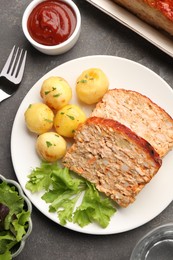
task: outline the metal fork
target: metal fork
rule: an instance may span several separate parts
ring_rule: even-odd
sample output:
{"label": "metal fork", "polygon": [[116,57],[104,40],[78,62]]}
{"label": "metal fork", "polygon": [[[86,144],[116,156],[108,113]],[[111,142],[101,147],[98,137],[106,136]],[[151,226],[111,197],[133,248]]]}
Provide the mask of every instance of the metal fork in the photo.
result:
{"label": "metal fork", "polygon": [[[25,65],[26,61],[27,51],[23,51],[25,50],[19,48],[19,47],[14,46],[3,68],[0,74],[0,77],[3,77],[7,79],[8,80],[8,84],[12,86],[8,87],[10,86],[4,86],[2,88],[0,83],[0,102],[9,97],[16,91],[17,87],[17,85],[21,82],[24,72]],[[1,79],[0,81],[1,83]]]}

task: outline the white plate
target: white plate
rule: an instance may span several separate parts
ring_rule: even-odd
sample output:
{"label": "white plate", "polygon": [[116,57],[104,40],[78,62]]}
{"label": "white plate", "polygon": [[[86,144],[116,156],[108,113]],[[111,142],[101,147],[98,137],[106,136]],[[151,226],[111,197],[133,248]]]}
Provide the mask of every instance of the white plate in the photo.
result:
{"label": "white plate", "polygon": [[[89,56],[70,61],[59,66],[49,72],[36,83],[30,90],[22,102],[16,115],[13,126],[11,140],[11,149],[12,159],[17,178],[26,194],[34,205],[44,214],[49,218],[59,224],[57,215],[48,212],[48,205],[40,198],[42,194],[31,194],[25,187],[27,181],[27,177],[33,168],[40,165],[40,161],[35,151],[35,135],[29,133],[26,128],[24,121],[24,113],[30,103],[42,101],[39,95],[41,85],[44,79],[50,76],[57,75],[65,78],[70,84],[73,89],[73,99],[71,103],[77,103],[75,92],[75,83],[76,79],[83,70],[93,67],[101,68],[108,76],[110,83],[110,88],[122,88],[134,90],[146,95],[163,108],[173,117],[173,91],[163,79],[147,68],[135,62],[122,58],[110,56]],[[152,180],[141,192],[137,197],[136,201],[126,209],[118,209],[117,213],[113,216],[109,225],[105,230],[95,224],[91,224],[81,229],[77,224],[68,223],[65,227],[80,232],[92,234],[111,234],[118,233],[130,230],[142,225],[154,218],[164,210],[173,199],[173,188],[172,190],[173,177],[172,170],[173,150],[164,158],[162,167],[157,174]],[[86,106],[82,106],[86,113],[90,113],[90,109]]]}
{"label": "white plate", "polygon": [[156,29],[140,19],[136,16],[131,13],[124,8],[121,7],[111,0],[85,0],[87,1],[119,22],[141,36],[161,50],[166,53],[172,57],[173,57],[173,37],[167,35]]}

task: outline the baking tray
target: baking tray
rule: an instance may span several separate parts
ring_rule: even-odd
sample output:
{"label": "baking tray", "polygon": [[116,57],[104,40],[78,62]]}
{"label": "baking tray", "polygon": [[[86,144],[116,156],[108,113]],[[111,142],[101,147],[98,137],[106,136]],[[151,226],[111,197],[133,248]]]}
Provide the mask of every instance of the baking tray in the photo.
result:
{"label": "baking tray", "polygon": [[112,17],[119,22],[132,30],[141,36],[167,54],[172,57],[173,57],[173,37],[170,37],[165,35],[156,29],[149,25],[144,22],[128,11],[121,7],[111,0],[85,0],[90,3],[107,14]]}

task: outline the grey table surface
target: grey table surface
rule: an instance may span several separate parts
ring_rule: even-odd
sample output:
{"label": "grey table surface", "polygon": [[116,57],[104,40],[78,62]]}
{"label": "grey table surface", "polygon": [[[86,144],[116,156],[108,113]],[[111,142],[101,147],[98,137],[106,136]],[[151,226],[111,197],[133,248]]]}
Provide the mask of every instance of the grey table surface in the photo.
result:
{"label": "grey table surface", "polygon": [[[14,44],[26,49],[28,53],[25,75],[19,88],[13,96],[0,104],[0,120],[1,124],[0,131],[0,173],[9,178],[17,180],[13,167],[11,159],[10,146],[12,125],[18,108],[22,100],[33,85],[39,79],[47,72],[59,65],[65,62],[82,56],[95,55],[110,55],[122,57],[132,60],[144,65],[152,70],[162,77],[172,88],[173,86],[173,59],[158,49],[147,41],[114,20],[110,17],[83,0],[74,0],[80,9],[82,20],[82,28],[80,37],[74,48],[65,54],[58,56],[48,56],[40,53],[32,47],[24,37],[21,26],[21,21],[23,13],[30,0],[0,0],[1,7],[0,10],[0,71],[3,66],[9,52]],[[136,243],[142,236],[155,227],[173,221],[173,203],[171,203],[162,213],[148,223],[133,230],[118,234],[98,236],[79,233],[60,226],[47,218],[33,206],[32,218],[33,222],[33,231],[27,242],[23,251],[16,259],[19,260],[56,260],[80,259],[91,260],[95,259],[106,260],[124,260],[129,259],[131,253]]]}

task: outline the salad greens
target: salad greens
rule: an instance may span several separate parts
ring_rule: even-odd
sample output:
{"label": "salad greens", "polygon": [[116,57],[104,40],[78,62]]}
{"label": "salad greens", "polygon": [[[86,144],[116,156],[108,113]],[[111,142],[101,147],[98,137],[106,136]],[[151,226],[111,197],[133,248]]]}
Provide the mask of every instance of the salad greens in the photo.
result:
{"label": "salad greens", "polygon": [[10,251],[16,244],[22,240],[22,238],[26,233],[26,232],[28,225],[28,221],[30,216],[30,212],[25,210],[24,207],[24,197],[20,196],[14,185],[9,184],[5,181],[0,182],[0,259],[8,260],[11,259],[11,251]]}
{"label": "salad greens", "polygon": [[62,168],[55,163],[42,162],[40,166],[33,169],[30,175],[28,176],[29,180],[26,185],[27,189],[34,193],[35,192],[44,191],[42,198],[46,203],[49,203],[49,212],[56,212],[60,221],[60,225],[65,225],[68,221],[70,222],[77,223],[80,227],[84,227],[90,223],[94,222],[98,223],[101,227],[106,228],[110,221],[111,216],[117,211],[109,198],[104,198],[97,190],[93,184],[84,179],[80,177],[72,171],[66,168]]}

